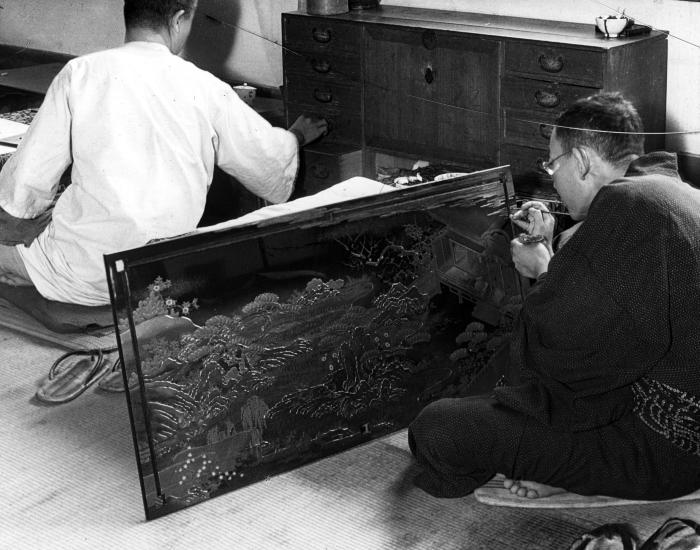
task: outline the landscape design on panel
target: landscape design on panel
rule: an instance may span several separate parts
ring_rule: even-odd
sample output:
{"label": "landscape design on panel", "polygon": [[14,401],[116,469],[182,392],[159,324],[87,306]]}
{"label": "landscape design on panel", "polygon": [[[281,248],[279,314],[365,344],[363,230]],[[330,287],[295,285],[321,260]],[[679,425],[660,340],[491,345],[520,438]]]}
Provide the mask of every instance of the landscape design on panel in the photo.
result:
{"label": "landscape design on panel", "polygon": [[485,392],[494,385],[487,365],[504,347],[520,298],[520,282],[510,263],[509,244],[512,237],[503,206],[510,175],[505,169],[494,169],[459,178],[333,205],[261,227],[234,228],[216,234],[187,236],[107,257],[113,305],[120,323],[120,345],[147,518],[154,518],[294,468],[406,427],[423,406],[436,398],[472,394],[482,381]]}

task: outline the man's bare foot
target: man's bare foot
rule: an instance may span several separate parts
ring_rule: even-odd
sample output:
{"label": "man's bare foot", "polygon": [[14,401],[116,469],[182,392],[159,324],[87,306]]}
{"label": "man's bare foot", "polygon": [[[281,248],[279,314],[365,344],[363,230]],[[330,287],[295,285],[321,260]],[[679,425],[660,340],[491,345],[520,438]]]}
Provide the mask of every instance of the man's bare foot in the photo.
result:
{"label": "man's bare foot", "polygon": [[563,488],[553,487],[545,484],[522,480],[514,480],[506,478],[503,483],[504,487],[514,494],[521,497],[530,499],[541,498],[565,492]]}

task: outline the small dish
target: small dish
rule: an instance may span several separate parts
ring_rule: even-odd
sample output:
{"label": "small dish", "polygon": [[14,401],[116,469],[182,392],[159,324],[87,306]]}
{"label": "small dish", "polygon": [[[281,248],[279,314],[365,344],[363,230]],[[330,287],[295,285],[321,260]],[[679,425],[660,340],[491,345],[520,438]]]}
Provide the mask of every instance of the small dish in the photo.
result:
{"label": "small dish", "polygon": [[233,86],[234,91],[236,92],[243,101],[251,106],[256,96],[256,88],[245,83],[242,85]]}

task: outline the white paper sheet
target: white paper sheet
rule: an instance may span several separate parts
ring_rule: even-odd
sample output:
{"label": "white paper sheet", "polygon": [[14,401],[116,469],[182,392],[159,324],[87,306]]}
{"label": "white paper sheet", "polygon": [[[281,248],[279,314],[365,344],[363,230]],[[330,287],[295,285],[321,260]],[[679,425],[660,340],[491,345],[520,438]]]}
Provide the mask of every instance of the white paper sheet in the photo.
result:
{"label": "white paper sheet", "polygon": [[[22,135],[26,133],[26,132],[30,125],[1,118],[0,119],[0,141],[7,140],[12,143],[19,143]],[[0,145],[0,155],[10,154],[15,152],[17,146]]]}
{"label": "white paper sheet", "polygon": [[5,139],[23,134],[29,129],[29,124],[23,124],[20,122],[16,122],[13,120],[8,120],[0,117],[0,141]]}
{"label": "white paper sheet", "polygon": [[280,216],[329,205],[347,200],[395,191],[397,188],[363,177],[353,177],[312,195],[303,197],[286,203],[267,206],[234,219],[223,222],[213,226],[198,228],[194,233],[202,233],[215,230],[220,230],[247,224],[254,223]]}

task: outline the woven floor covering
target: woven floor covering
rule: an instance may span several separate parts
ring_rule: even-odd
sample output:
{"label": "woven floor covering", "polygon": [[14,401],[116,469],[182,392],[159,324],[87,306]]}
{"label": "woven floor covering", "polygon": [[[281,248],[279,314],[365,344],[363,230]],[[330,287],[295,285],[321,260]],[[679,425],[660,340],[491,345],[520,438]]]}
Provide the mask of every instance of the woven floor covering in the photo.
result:
{"label": "woven floor covering", "polygon": [[631,523],[645,539],[668,517],[700,518],[700,503],[685,502],[579,510],[535,510],[486,506],[471,496],[458,499],[436,499],[415,488],[410,482],[416,472],[403,431],[150,522],[145,521],[124,394],[104,394],[92,388],[74,401],[58,406],[40,406],[31,398],[59,348],[0,327],[0,469],[3,478],[0,493],[0,549],[64,550],[101,549],[312,550],[347,550],[566,549],[578,536],[605,522]]}

